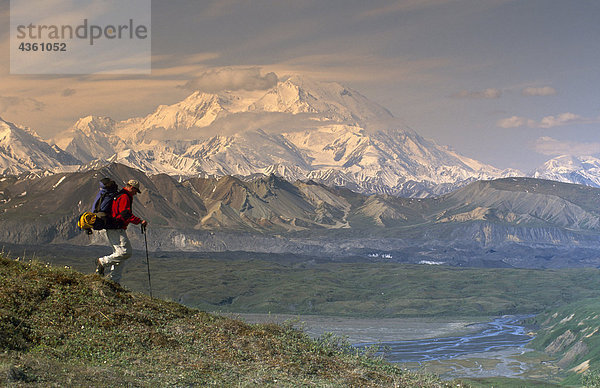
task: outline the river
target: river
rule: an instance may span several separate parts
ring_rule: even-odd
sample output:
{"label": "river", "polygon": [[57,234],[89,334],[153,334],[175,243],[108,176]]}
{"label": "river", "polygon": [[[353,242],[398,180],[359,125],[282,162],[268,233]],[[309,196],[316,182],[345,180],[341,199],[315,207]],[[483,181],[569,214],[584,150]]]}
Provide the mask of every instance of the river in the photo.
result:
{"label": "river", "polygon": [[434,373],[446,379],[473,377],[488,377],[492,376],[521,377],[539,367],[538,363],[532,363],[521,359],[522,354],[532,351],[524,346],[533,338],[527,335],[527,330],[521,323],[527,316],[507,316],[489,319],[479,318],[444,319],[438,318],[389,318],[379,319],[315,316],[299,316],[276,314],[223,314],[252,323],[274,322],[279,323],[287,322],[300,329],[313,338],[317,338],[329,333],[345,338],[357,348],[366,348],[374,345],[380,349],[380,355],[390,362],[402,363],[404,367]]}
{"label": "river", "polygon": [[346,338],[350,343],[359,348],[365,348],[373,345],[382,348],[382,354],[389,362],[417,362],[448,359],[459,356],[525,346],[531,339],[521,321],[531,316],[506,316],[494,318],[490,321],[465,318],[452,320],[429,318],[388,318],[380,319],[314,316],[297,316],[281,314],[225,314],[252,323],[272,322],[279,323],[288,322],[301,329],[313,338],[321,337],[325,332]]}
{"label": "river", "polygon": [[494,351],[524,346],[532,339],[526,332],[525,328],[521,323],[526,316],[507,316],[498,318],[490,322],[476,324],[478,330],[472,333],[467,333],[460,336],[455,336],[409,340],[364,343],[356,344],[360,349],[375,345],[382,348],[381,353],[387,361],[404,363],[411,362],[420,362],[449,359],[465,355]]}

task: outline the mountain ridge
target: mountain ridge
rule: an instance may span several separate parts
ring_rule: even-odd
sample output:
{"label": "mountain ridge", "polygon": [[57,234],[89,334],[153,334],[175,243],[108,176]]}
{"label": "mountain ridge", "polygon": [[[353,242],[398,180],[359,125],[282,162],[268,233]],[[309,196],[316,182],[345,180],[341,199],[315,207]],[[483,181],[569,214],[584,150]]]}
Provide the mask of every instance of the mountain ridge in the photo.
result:
{"label": "mountain ridge", "polygon": [[[73,220],[90,206],[102,177],[111,177],[121,186],[130,179],[137,179],[143,188],[134,205],[134,214],[150,221],[157,238],[149,242],[150,249],[203,251],[244,250],[263,252],[288,252],[343,256],[362,255],[374,251],[394,251],[407,262],[419,262],[426,257],[454,263],[486,257],[498,265],[524,266],[551,265],[589,265],[598,262],[597,257],[585,250],[595,250],[600,240],[600,189],[532,178],[511,178],[475,182],[453,192],[432,198],[403,198],[385,194],[368,196],[342,188],[332,188],[314,181],[298,181],[292,183],[274,175],[247,180],[232,176],[177,179],[165,174],[149,175],[121,164],[114,164],[95,170],[59,174],[35,179],[4,178],[0,180],[0,241],[25,244],[39,243],[102,244],[102,234],[94,234],[91,241],[78,231]],[[553,260],[545,263],[528,255],[544,249],[553,250]],[[508,252],[515,249],[528,251],[519,258],[494,255],[496,251]],[[561,263],[562,252],[569,250],[572,257]],[[585,257],[573,254],[579,249]],[[139,240],[140,236],[134,234],[131,239]],[[464,249],[472,253],[465,257]]]}

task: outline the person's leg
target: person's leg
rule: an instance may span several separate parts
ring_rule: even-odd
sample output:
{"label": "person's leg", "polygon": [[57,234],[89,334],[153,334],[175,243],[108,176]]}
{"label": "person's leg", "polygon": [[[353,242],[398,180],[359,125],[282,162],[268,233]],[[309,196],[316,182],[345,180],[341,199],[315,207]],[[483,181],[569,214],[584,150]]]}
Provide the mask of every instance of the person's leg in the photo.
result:
{"label": "person's leg", "polygon": [[106,230],[109,241],[113,247],[113,254],[98,259],[105,269],[111,271],[106,277],[116,282],[120,282],[123,268],[122,263],[126,260],[131,257],[132,251],[131,243],[127,236],[126,231],[122,229],[110,229]]}
{"label": "person's leg", "polygon": [[106,270],[110,261],[115,257],[119,255],[117,250],[120,243],[120,235],[117,230],[111,229],[100,230],[99,233],[104,235],[113,249],[112,254],[102,257],[98,258],[97,261],[96,273],[100,275],[100,276],[104,276]]}
{"label": "person's leg", "polygon": [[132,253],[132,247],[129,239],[126,233],[126,231],[121,229],[120,236],[119,250],[122,254],[117,258],[113,259],[113,260],[108,277],[110,279],[119,284],[122,276],[123,266],[125,260],[131,257]]}

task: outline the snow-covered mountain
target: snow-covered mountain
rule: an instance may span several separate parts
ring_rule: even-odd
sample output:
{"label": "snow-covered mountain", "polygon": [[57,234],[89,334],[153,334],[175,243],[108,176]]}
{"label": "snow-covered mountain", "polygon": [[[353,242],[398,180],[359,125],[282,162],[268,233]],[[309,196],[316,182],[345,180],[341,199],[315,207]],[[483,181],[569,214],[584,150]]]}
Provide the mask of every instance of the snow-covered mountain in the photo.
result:
{"label": "snow-covered mountain", "polygon": [[73,170],[75,166],[81,163],[71,155],[65,152],[58,147],[52,146],[45,142],[32,130],[28,128],[18,126],[13,123],[4,120],[0,117],[0,175],[17,175],[25,172],[44,173],[48,171],[65,170]]}
{"label": "snow-covered mountain", "polygon": [[388,110],[369,100],[358,92],[334,82],[328,83],[319,83],[303,77],[296,76],[279,83],[253,104],[249,106],[248,111],[281,112],[296,114],[301,113],[317,113],[325,118],[337,121],[358,121],[379,120],[393,118]]}
{"label": "snow-covered mountain", "polygon": [[256,174],[276,174],[291,181],[311,179],[329,185],[343,186],[359,192],[419,196],[444,193],[474,180],[520,175],[516,170],[503,171],[465,157],[420,136],[413,130],[401,127],[389,111],[356,91],[336,83],[323,83],[296,76],[282,80],[268,91],[241,91],[212,94],[197,91],[178,103],[160,106],[151,114],[118,122],[106,117],[84,117],[53,141],[90,166],[97,166],[99,160],[122,163],[151,174],[160,173],[183,176],[220,175],[252,176]]}
{"label": "snow-covered mountain", "polygon": [[567,155],[562,155],[546,162],[541,166],[529,175],[535,178],[548,179],[568,183],[573,183],[586,185],[596,187],[600,187],[600,159],[592,156],[582,156],[578,157]]}
{"label": "snow-covered mountain", "polygon": [[113,134],[117,123],[109,117],[88,116],[78,120],[73,127],[60,135],[60,137],[54,140],[55,144],[80,160],[86,163],[98,159],[104,159],[109,158],[114,155],[117,150],[122,150],[128,147],[119,137]]}
{"label": "snow-covered mountain", "polygon": [[87,163],[93,156],[138,168],[148,173],[165,173],[173,175],[231,175],[248,176],[274,173],[289,180],[310,179],[330,185],[336,185],[367,193],[383,193],[421,196],[448,191],[475,179],[489,179],[519,174],[515,171],[503,171],[462,156],[421,137],[412,130],[400,128],[389,111],[368,99],[356,91],[336,83],[321,83],[296,76],[281,81],[269,91],[209,93],[195,92],[177,104],[160,106],[148,116],[115,122],[107,118],[86,117],[64,134],[59,144]]}
{"label": "snow-covered mountain", "polygon": [[118,123],[113,132],[120,138],[130,142],[150,142],[154,137],[154,130],[163,130],[168,136],[173,137],[177,131],[207,127],[218,118],[238,110],[240,104],[244,105],[244,98],[225,93],[219,95],[196,91],[182,101],[172,105],[161,105],[151,114],[142,118],[135,118]]}

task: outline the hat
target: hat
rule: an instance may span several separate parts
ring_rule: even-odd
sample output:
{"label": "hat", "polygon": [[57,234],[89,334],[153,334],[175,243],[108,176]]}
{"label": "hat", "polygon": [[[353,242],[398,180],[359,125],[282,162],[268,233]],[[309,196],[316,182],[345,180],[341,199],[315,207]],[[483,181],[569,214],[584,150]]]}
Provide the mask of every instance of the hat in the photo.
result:
{"label": "hat", "polygon": [[100,180],[100,187],[105,189],[110,192],[115,191],[118,189],[117,185],[115,181],[109,178],[104,178]]}
{"label": "hat", "polygon": [[135,180],[132,179],[127,182],[128,185],[136,189],[138,193],[142,193],[141,192],[139,188],[140,184],[139,181]]}

